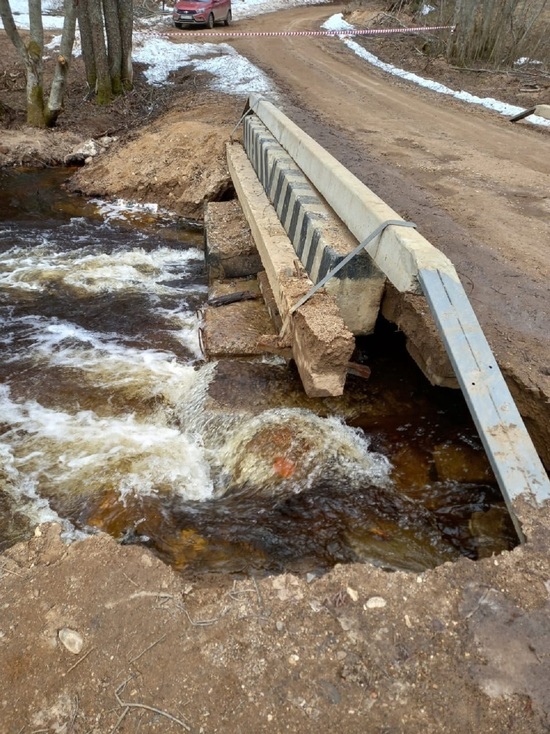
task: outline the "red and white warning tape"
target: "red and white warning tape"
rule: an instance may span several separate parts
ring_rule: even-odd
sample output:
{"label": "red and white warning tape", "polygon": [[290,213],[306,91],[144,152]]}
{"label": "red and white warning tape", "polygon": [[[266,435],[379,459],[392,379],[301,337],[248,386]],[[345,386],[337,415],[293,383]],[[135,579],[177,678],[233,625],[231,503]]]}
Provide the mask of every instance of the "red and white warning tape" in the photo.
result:
{"label": "red and white warning tape", "polygon": [[197,31],[166,31],[144,32],[148,35],[170,36],[173,35],[183,37],[197,36],[204,37],[222,37],[226,38],[231,37],[269,37],[292,36],[346,36],[346,37],[358,35],[382,35],[402,33],[418,33],[445,30],[455,31],[456,26],[452,25],[450,26],[440,26],[400,28],[374,29],[359,29],[339,30],[301,31],[209,31],[205,30]]}

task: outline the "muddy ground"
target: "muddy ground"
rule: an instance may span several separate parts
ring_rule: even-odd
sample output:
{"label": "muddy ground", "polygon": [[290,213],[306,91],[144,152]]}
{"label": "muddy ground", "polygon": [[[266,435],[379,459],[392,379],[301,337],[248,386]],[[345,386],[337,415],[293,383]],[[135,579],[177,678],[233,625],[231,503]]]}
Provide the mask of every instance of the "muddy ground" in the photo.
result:
{"label": "muddy ground", "polygon": [[[34,539],[6,550],[0,558],[0,730],[1,734],[152,732],[358,732],[394,733],[545,732],[550,730],[550,608],[549,512],[525,509],[527,545],[477,563],[464,559],[423,574],[389,573],[364,565],[339,566],[321,578],[285,575],[266,578],[180,577],[141,547],[119,545],[104,535],[66,546],[56,526],[37,527]],[[420,223],[422,232],[454,259],[499,359],[515,387],[540,446],[548,448],[545,419],[548,415],[548,296],[547,279],[549,132],[510,125],[506,120],[365,71],[346,50],[322,39],[305,49],[289,38],[283,49],[251,40],[234,43],[276,79],[285,110],[404,215]],[[222,147],[244,106],[242,98],[213,94],[181,70],[169,91],[149,92],[142,81],[130,96],[103,112],[82,99],[84,88],[77,61],[66,112],[57,131],[40,134],[22,127],[22,88],[16,58],[3,39],[0,48],[0,99],[10,107],[0,139],[0,165],[61,163],[80,138],[117,136],[109,151],[75,175],[71,186],[92,193],[154,201],[184,216],[199,218],[204,200],[231,196]],[[242,22],[242,28],[313,27],[337,9],[318,6]],[[517,103],[521,81],[513,76],[473,73],[467,89]],[[417,55],[410,43],[393,42],[387,53],[404,64]],[[536,98],[525,96],[525,106],[547,101],[548,83],[541,75]],[[455,71],[436,61],[440,80],[452,86]],[[189,135],[197,151],[178,155],[173,148]]]}

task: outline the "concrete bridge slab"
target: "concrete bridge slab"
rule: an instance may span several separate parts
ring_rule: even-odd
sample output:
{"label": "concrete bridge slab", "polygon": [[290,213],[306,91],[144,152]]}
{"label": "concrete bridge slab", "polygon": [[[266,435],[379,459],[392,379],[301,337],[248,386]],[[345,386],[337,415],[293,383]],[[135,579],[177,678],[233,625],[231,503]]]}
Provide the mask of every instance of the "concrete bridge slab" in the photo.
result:
{"label": "concrete bridge slab", "polygon": [[298,259],[292,245],[262,187],[242,147],[228,144],[227,153],[229,169],[243,209],[261,258],[283,325],[279,347],[290,346],[305,390],[309,397],[335,396],[343,393],[348,366],[354,347],[354,336],[345,326],[334,298],[326,292],[319,291],[294,314],[290,314],[292,306],[312,288],[312,283]]}
{"label": "concrete bridge slab", "polygon": [[[317,284],[357,246],[357,241],[311,184],[297,165],[258,118],[251,116],[244,120],[244,147],[259,179],[278,216],[279,220],[293,245],[295,252],[313,283]],[[386,279],[367,252],[362,251],[326,283],[326,291],[334,296],[345,324],[355,334],[369,334],[374,330]]]}

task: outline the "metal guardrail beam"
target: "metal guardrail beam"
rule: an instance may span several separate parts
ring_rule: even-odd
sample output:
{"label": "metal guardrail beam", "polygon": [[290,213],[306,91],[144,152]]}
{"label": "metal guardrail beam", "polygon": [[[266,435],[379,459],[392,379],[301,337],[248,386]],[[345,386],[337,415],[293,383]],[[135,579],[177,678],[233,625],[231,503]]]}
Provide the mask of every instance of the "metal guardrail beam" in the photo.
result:
{"label": "metal guardrail beam", "polygon": [[459,382],[520,539],[525,540],[514,509],[514,501],[521,497],[537,505],[550,498],[550,482],[504,379],[463,288],[446,274],[438,271],[420,270],[418,276]]}

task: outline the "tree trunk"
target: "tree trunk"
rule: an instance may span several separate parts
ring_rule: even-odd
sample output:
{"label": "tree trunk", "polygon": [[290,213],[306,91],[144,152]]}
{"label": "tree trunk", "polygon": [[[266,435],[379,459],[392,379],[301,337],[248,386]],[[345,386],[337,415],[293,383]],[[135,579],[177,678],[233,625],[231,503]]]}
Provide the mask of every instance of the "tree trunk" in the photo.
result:
{"label": "tree trunk", "polygon": [[45,127],[44,102],[42,80],[43,31],[40,0],[29,0],[30,36],[29,43],[25,45],[16,28],[8,0],[0,0],[0,13],[6,34],[16,48],[24,62],[26,75],[27,124],[36,127]]}
{"label": "tree trunk", "polygon": [[43,90],[40,65],[37,62],[37,57],[31,41],[27,62],[25,62],[27,83],[26,88],[27,114],[27,124],[34,127],[46,127]]}
{"label": "tree trunk", "polygon": [[22,58],[25,59],[26,55],[26,48],[16,28],[11,9],[8,0],[0,0],[0,16],[2,20],[5,32],[9,39],[13,44]]}
{"label": "tree trunk", "polygon": [[111,87],[114,94],[119,96],[123,91],[121,70],[122,68],[122,49],[117,0],[103,0],[103,9],[105,21],[105,27],[107,39],[107,47],[109,70],[111,81]]}
{"label": "tree trunk", "polygon": [[77,5],[77,12],[78,24],[80,32],[80,39],[87,81],[90,92],[95,91],[97,79],[97,72],[92,40],[92,31],[88,11],[88,5],[87,0],[78,0]]}
{"label": "tree trunk", "polygon": [[121,35],[122,57],[121,70],[122,82],[125,89],[129,91],[133,86],[132,46],[133,20],[133,0],[118,0],[118,6],[119,20]]}
{"label": "tree trunk", "polygon": [[105,41],[102,7],[101,0],[87,0],[88,10],[88,15],[91,27],[91,34],[93,50],[97,73],[96,86],[97,104],[105,105],[110,103],[112,99],[112,91],[107,52]]}
{"label": "tree trunk", "polygon": [[83,55],[90,87],[95,90],[97,104],[107,104],[111,102],[114,95],[122,94],[125,89],[131,89],[133,81],[132,60],[133,0],[78,0],[78,20],[81,33]]}
{"label": "tree trunk", "polygon": [[64,23],[59,53],[50,92],[49,101],[45,113],[46,126],[50,127],[54,126],[58,117],[62,110],[63,100],[66,84],[66,80],[70,65],[75,34],[76,20],[76,7],[75,0],[65,0],[64,9]]}
{"label": "tree trunk", "polygon": [[38,127],[46,127],[45,113],[43,83],[43,60],[44,38],[42,15],[41,0],[29,0],[30,40],[27,46],[28,57],[27,66],[27,124]]}

